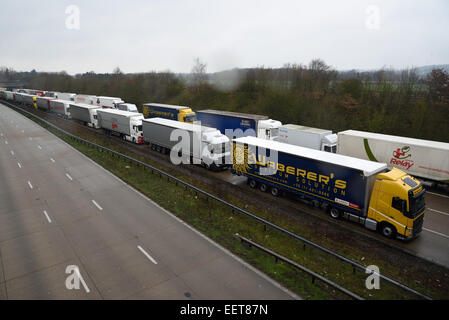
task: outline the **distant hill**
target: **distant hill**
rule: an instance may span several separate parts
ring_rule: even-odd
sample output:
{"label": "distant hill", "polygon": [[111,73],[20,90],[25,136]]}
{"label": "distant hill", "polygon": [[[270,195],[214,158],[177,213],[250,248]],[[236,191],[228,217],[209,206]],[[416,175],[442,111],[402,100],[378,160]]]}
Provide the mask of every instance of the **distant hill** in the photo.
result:
{"label": "distant hill", "polygon": [[449,73],[449,64],[442,64],[438,65],[432,65],[417,67],[416,69],[419,76],[425,76],[429,73],[434,69],[443,69],[447,72]]}

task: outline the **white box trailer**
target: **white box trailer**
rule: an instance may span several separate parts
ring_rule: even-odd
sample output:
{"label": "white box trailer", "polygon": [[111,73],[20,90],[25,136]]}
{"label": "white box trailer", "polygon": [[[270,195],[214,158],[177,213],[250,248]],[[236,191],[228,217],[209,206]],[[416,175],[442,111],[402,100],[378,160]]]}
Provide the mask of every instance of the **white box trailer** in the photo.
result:
{"label": "white box trailer", "polygon": [[37,96],[36,98],[36,102],[37,108],[46,111],[51,111],[50,105],[50,101],[52,100],[56,100],[54,98]]}
{"label": "white box trailer", "polygon": [[298,146],[324,151],[336,153],[338,136],[330,130],[309,127],[298,125],[291,124],[282,125],[279,129],[279,137],[274,140],[281,142]]}
{"label": "white box trailer", "polygon": [[75,94],[74,101],[76,103],[93,105],[96,100],[97,97],[92,95],[77,94],[76,96]]}
{"label": "white box trailer", "polygon": [[100,128],[98,123],[97,112],[100,108],[96,106],[88,104],[76,103],[70,103],[70,112],[71,118],[80,122],[90,127],[96,128]]}
{"label": "white box trailer", "polygon": [[14,92],[13,95],[13,100],[18,103],[23,103],[23,97],[24,93]]}
{"label": "white box trailer", "polygon": [[58,92],[57,95],[57,99],[59,100],[74,101],[76,94],[74,93],[66,93]]}
{"label": "white box trailer", "polygon": [[50,107],[51,111],[61,115],[67,118],[70,118],[70,114],[69,110],[70,106],[70,101],[60,100],[61,99],[57,99],[55,100],[50,100]]}
{"label": "white box trailer", "polygon": [[48,97],[56,99],[57,97],[57,92],[46,91],[44,94],[45,97]]}
{"label": "white box trailer", "polygon": [[136,105],[135,104],[125,103],[121,103],[117,105],[117,109],[120,110],[127,111],[131,112],[138,113],[138,110]]}
{"label": "white box trailer", "polygon": [[[217,129],[178,121],[160,118],[143,119],[143,131],[144,141],[150,143],[152,150],[164,153],[167,153],[180,143],[179,133],[185,138],[188,137],[188,141],[183,141],[183,148],[177,150],[179,156],[181,152],[184,159],[188,159],[189,164],[192,159],[194,164],[202,164],[207,168],[213,170],[222,170],[228,167],[226,160],[230,155],[230,140]],[[173,133],[175,141],[170,140]]]}
{"label": "white box trailer", "polygon": [[440,142],[388,135],[366,132],[352,130],[349,130],[338,133],[338,153],[363,159],[387,163],[389,168],[396,167],[411,175],[429,180],[426,184],[432,186],[436,183],[449,185],[449,143]]}
{"label": "white box trailer", "polygon": [[36,103],[37,96],[29,94],[22,94],[23,105],[24,104],[28,106],[32,106],[35,107],[35,103]]}
{"label": "white box trailer", "polygon": [[111,109],[117,109],[118,105],[124,103],[124,102],[121,98],[113,97],[98,96],[94,102],[94,104],[102,108]]}
{"label": "white box trailer", "polygon": [[5,91],[6,97],[6,99],[11,101],[14,100],[14,93],[10,91]]}
{"label": "white box trailer", "polygon": [[141,144],[144,142],[143,140],[142,121],[144,118],[143,114],[119,110],[113,109],[98,109],[97,114],[99,126],[104,129],[107,133],[116,135],[121,137],[125,140],[130,141],[137,144]]}

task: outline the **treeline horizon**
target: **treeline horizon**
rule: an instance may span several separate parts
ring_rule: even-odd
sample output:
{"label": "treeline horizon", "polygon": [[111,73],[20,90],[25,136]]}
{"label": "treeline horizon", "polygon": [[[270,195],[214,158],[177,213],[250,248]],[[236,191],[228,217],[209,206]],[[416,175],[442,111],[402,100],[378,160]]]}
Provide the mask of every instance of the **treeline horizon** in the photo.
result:
{"label": "treeline horizon", "polygon": [[4,67],[0,69],[0,81],[20,81],[28,88],[52,91],[120,97],[127,102],[136,104],[140,111],[144,103],[154,102],[190,106],[193,110],[212,109],[266,115],[285,124],[291,123],[332,130],[338,132],[350,129],[438,141],[449,142],[449,74],[443,69],[435,69],[424,76],[418,74],[417,70],[412,68],[403,70],[383,69],[372,71],[336,71],[320,59],[313,60],[307,65],[287,64],[280,68],[269,68],[263,67],[244,69],[235,69],[208,75],[206,64],[197,59],[190,74],[180,76],[170,72],[155,72],[124,74],[118,67],[110,74],[97,74],[93,72],[72,76],[64,72],[55,73],[39,72],[18,72]]}

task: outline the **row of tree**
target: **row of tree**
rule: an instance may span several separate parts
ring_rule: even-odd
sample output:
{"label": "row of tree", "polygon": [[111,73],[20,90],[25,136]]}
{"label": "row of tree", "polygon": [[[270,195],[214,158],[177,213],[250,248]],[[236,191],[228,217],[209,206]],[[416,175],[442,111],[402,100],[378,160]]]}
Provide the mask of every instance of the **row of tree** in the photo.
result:
{"label": "row of tree", "polygon": [[329,129],[336,131],[353,129],[449,142],[449,74],[442,69],[435,69],[425,77],[418,76],[416,69],[399,70],[381,70],[369,72],[338,72],[319,59],[313,60],[307,65],[286,64],[281,68],[275,69],[262,67],[247,69],[235,69],[220,73],[208,74],[206,64],[197,59],[191,73],[182,75],[169,72],[152,72],[137,74],[124,74],[118,67],[111,74],[97,74],[93,72],[71,76],[64,72],[58,73],[20,72],[5,68],[0,68],[0,81],[5,80],[9,81],[18,80],[25,82],[27,87],[53,91],[68,92],[119,97],[140,107],[143,103],[154,102],[188,105],[197,110],[209,108],[240,112],[263,114],[286,123],[293,123]]}

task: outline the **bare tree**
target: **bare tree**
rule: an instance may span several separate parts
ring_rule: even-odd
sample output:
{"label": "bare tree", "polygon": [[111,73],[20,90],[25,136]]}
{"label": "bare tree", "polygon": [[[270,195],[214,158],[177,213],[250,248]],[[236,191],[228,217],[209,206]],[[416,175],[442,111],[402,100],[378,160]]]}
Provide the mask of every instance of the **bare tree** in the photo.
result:
{"label": "bare tree", "polygon": [[206,85],[208,80],[207,71],[207,64],[203,62],[198,58],[194,59],[194,64],[191,71],[192,75],[192,87],[198,92]]}

